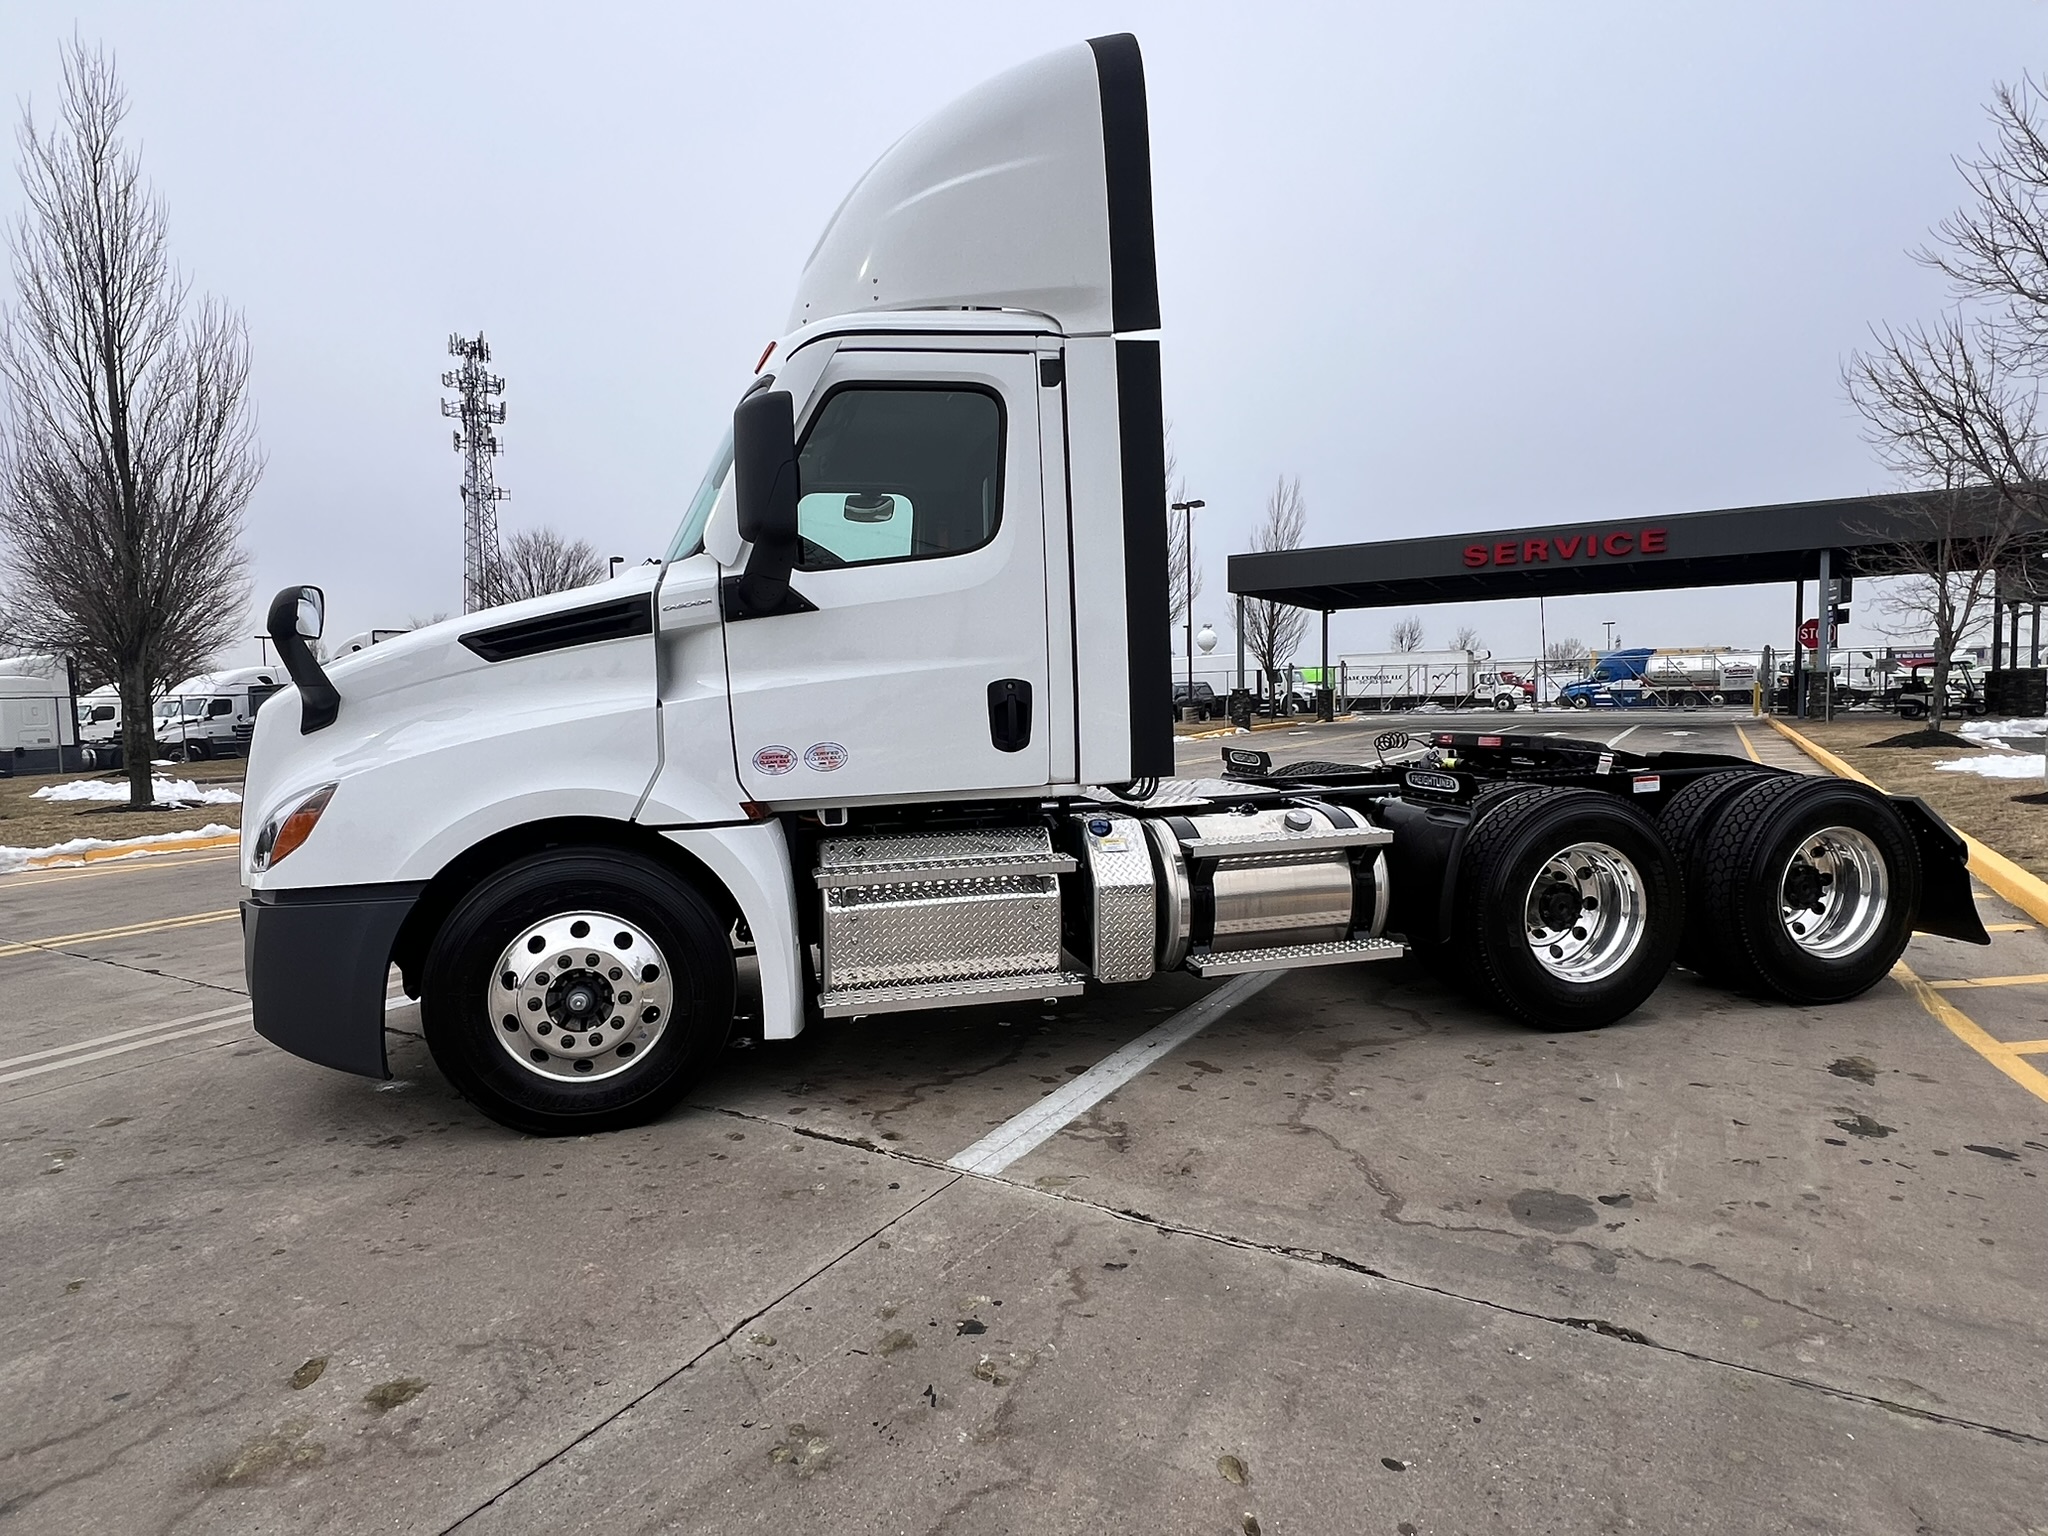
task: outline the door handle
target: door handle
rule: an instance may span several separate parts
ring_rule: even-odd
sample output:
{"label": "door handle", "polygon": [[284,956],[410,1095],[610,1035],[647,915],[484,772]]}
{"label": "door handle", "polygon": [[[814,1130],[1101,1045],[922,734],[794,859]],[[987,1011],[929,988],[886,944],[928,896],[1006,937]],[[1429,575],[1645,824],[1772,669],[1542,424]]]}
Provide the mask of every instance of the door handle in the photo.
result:
{"label": "door handle", "polygon": [[1009,678],[991,682],[987,691],[991,741],[996,749],[1003,752],[1018,752],[1028,746],[1031,734],[1032,688],[1028,680]]}

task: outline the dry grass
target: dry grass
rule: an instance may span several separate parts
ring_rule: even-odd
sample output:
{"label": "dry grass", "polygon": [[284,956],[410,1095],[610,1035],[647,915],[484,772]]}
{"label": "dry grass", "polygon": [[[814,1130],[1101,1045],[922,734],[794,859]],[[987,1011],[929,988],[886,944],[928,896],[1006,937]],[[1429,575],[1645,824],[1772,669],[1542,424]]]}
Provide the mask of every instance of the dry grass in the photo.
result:
{"label": "dry grass", "polygon": [[1887,715],[1825,723],[1790,721],[1796,730],[1836,754],[1890,792],[1920,796],[1949,821],[2042,878],[2048,878],[2048,805],[2026,801],[2044,788],[2039,780],[1994,780],[1967,773],[1934,771],[1933,763],[1983,754],[1983,749],[1874,747],[1869,744],[1912,728]]}
{"label": "dry grass", "polygon": [[[127,839],[218,825],[239,827],[241,805],[200,806],[184,810],[128,812],[116,802],[51,802],[33,798],[34,791],[41,786],[87,778],[121,781],[121,772],[77,772],[36,776],[0,778],[0,846],[39,848],[81,837]],[[239,759],[206,761],[157,768],[159,776],[239,788],[245,764]]]}

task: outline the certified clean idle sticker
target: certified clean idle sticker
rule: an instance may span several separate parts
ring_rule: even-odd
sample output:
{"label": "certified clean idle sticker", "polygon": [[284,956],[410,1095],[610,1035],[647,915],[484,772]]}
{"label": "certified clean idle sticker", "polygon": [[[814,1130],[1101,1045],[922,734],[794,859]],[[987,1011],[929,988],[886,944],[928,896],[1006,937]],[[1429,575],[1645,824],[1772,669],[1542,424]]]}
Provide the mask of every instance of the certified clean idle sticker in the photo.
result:
{"label": "certified clean idle sticker", "polygon": [[816,743],[806,748],[803,754],[803,761],[810,768],[819,772],[833,772],[845,766],[849,756],[848,749],[840,743],[826,741]]}
{"label": "certified clean idle sticker", "polygon": [[797,764],[797,754],[791,747],[780,745],[759,747],[752,757],[753,768],[766,776],[778,776],[790,773]]}

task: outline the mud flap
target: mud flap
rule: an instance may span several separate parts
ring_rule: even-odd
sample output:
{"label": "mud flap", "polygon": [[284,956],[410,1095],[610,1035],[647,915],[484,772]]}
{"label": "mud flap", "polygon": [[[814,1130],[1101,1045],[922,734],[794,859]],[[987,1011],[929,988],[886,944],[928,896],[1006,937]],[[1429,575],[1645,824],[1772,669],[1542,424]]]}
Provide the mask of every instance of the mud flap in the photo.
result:
{"label": "mud flap", "polygon": [[1985,946],[1991,942],[1972,892],[1966,846],[1961,837],[1919,797],[1894,795],[1888,797],[1909,826],[1920,855],[1922,874],[1920,908],[1914,919],[1916,931]]}

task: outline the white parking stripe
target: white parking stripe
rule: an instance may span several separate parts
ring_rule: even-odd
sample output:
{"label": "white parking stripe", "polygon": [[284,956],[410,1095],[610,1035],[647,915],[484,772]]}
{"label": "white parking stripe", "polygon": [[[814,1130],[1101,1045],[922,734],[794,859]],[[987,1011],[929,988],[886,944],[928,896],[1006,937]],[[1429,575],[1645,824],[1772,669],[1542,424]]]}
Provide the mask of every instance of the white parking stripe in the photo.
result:
{"label": "white parking stripe", "polygon": [[1618,746],[1620,742],[1640,727],[1640,722],[1636,725],[1631,725],[1606,742],[1606,746],[1611,749]]}
{"label": "white parking stripe", "polygon": [[238,1018],[216,1020],[182,1029],[152,1034],[145,1038],[84,1053],[71,1055],[17,1071],[0,1074],[0,1084],[5,1084],[115,1056],[186,1037],[224,1029],[241,1027],[244,1021]]}
{"label": "white parking stripe", "polygon": [[1017,1161],[1170,1051],[1187,1041],[1229,1010],[1277,980],[1282,971],[1249,973],[1231,980],[1124,1047],[996,1129],[950,1160],[948,1166],[964,1172],[993,1175]]}
{"label": "white parking stripe", "polygon": [[[102,1036],[51,1049],[0,1061],[0,1069],[16,1067],[20,1070],[0,1071],[0,1085],[216,1030],[240,1025],[247,1021],[248,1005],[242,1005]],[[412,1005],[414,1001],[402,994],[387,998],[384,1011],[388,1014]]]}
{"label": "white parking stripe", "polygon": [[7,1059],[0,1061],[0,1071],[59,1056],[67,1056],[74,1052],[130,1039],[137,1036],[175,1029],[182,1025],[220,1019],[247,1011],[247,1003],[239,1003],[232,1006],[146,1026],[141,1026]]}

